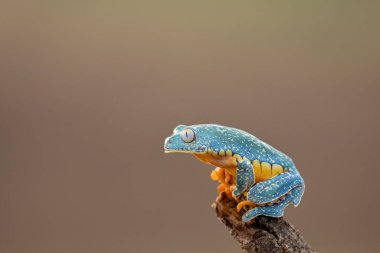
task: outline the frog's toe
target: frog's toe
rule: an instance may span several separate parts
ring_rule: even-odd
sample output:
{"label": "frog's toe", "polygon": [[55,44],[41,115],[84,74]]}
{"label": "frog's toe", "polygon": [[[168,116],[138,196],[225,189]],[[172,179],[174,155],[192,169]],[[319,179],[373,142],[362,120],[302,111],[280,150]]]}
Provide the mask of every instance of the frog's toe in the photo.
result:
{"label": "frog's toe", "polygon": [[284,173],[267,180],[259,183],[252,187],[249,191],[247,196],[248,200],[249,200],[258,204],[262,204],[272,202],[286,194],[294,188],[299,186],[303,186],[303,179],[297,174]]}

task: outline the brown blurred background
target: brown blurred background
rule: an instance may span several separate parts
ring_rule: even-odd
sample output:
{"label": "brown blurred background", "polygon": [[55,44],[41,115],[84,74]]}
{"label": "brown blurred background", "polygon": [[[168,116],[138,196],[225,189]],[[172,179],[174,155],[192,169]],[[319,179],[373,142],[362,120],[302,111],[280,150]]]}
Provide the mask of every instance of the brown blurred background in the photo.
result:
{"label": "brown blurred background", "polygon": [[216,219],[210,206],[216,195],[216,183],[209,179],[211,167],[202,164],[189,155],[167,155],[163,153],[163,141],[177,124],[217,123],[244,129],[291,156],[304,177],[307,187],[302,203],[298,208],[288,207],[286,215],[318,252],[379,252],[379,195],[380,61],[379,4],[369,1],[268,2],[234,1],[2,1],[0,8],[0,253],[15,253],[182,252],[241,252],[238,245]]}

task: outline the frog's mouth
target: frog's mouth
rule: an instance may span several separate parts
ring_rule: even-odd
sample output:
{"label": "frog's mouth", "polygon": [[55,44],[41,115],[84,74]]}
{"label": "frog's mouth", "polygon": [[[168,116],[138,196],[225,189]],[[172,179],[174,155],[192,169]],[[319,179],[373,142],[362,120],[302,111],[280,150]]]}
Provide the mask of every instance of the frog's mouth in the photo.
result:
{"label": "frog's mouth", "polygon": [[206,145],[189,143],[185,144],[186,143],[180,143],[177,141],[172,137],[168,137],[165,141],[164,147],[165,153],[183,153],[198,154],[202,154],[207,152],[207,147]]}
{"label": "frog's mouth", "polygon": [[164,146],[165,153],[181,153],[198,154],[202,154],[206,153],[207,149],[207,147],[203,147],[195,148],[195,149],[190,147],[176,148],[171,148]]}

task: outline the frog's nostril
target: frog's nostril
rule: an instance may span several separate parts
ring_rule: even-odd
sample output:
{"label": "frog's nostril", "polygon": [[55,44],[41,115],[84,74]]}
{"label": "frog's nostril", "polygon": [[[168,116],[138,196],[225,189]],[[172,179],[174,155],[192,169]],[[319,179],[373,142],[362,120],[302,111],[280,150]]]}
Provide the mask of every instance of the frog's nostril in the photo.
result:
{"label": "frog's nostril", "polygon": [[166,146],[167,144],[171,144],[172,143],[172,139],[169,137],[167,138],[166,138],[165,142]]}

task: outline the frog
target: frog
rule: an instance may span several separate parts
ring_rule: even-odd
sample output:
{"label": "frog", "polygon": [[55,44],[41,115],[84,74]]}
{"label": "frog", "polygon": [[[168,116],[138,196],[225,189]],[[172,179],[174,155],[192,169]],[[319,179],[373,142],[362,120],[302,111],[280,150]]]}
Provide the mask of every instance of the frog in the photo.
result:
{"label": "frog", "polygon": [[242,219],[244,223],[249,222],[259,216],[282,217],[287,206],[291,204],[298,207],[305,189],[304,181],[291,158],[248,132],[236,128],[215,124],[198,124],[196,125],[178,125],[173,131],[172,135],[165,139],[164,148],[165,153],[183,153],[190,154],[202,162],[216,167],[211,174],[211,178],[221,183],[218,187],[218,192],[223,192],[232,200],[237,201],[236,210],[242,213]]}

